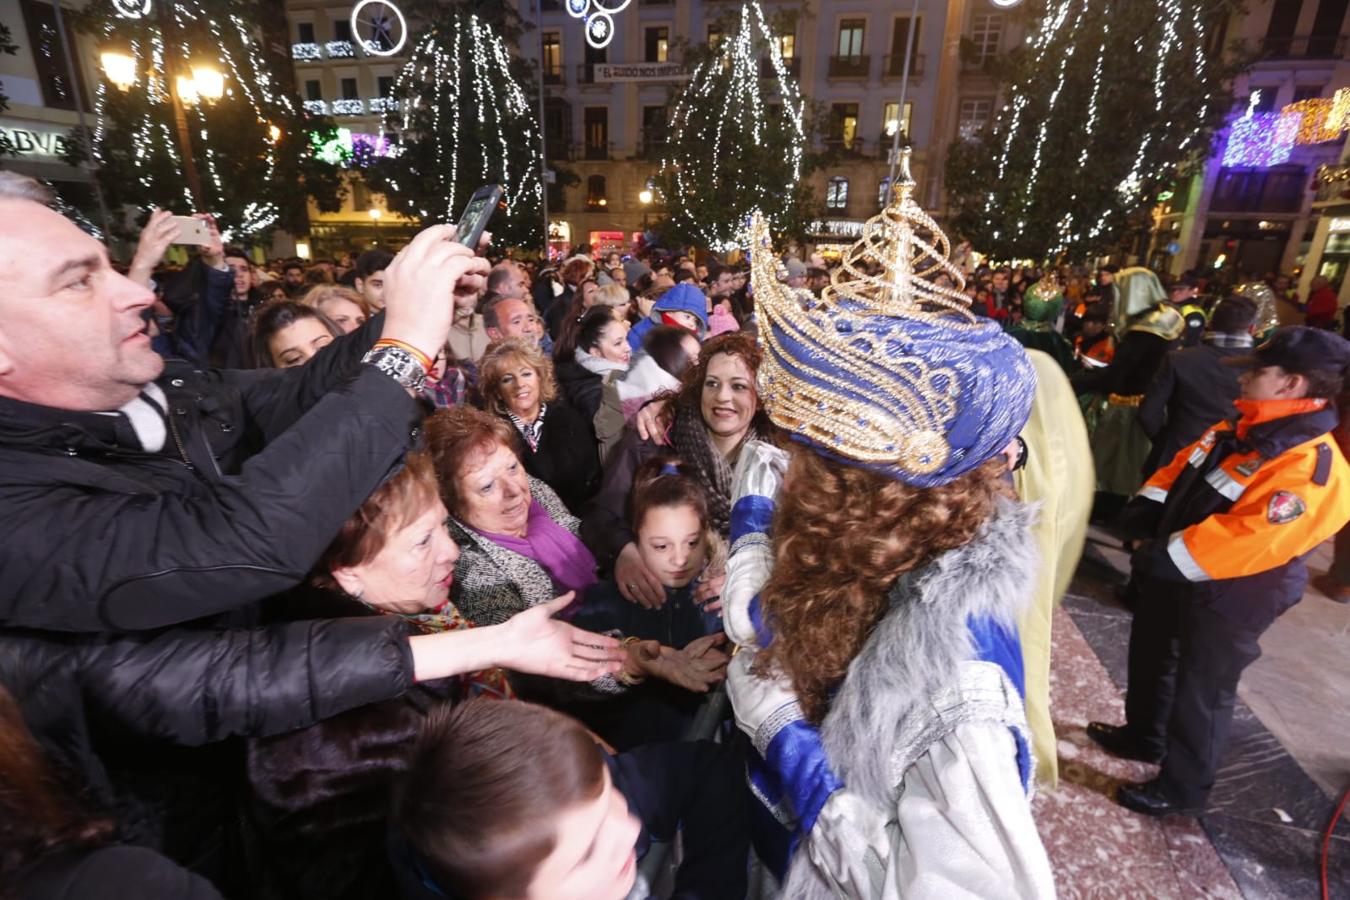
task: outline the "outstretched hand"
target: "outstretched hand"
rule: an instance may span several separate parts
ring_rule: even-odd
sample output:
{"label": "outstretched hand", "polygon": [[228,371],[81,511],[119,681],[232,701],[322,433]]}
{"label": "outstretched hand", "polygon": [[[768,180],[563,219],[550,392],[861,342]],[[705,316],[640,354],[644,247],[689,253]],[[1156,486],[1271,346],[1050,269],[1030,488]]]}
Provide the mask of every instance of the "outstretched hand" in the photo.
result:
{"label": "outstretched hand", "polygon": [[672,419],[670,400],[655,400],[649,402],[640,408],[633,419],[634,425],[641,439],[664,447],[669,444],[666,434]]}
{"label": "outstretched hand", "polygon": [[496,664],[514,671],[582,682],[587,682],[618,671],[626,655],[616,639],[582,630],[552,617],[571,603],[574,593],[570,592],[550,601],[517,614],[503,625],[502,655]]}
{"label": "outstretched hand", "polygon": [[679,650],[651,641],[630,643],[630,654],[644,673],[695,693],[706,693],[725,678],[729,657],[722,649],[726,642],[726,635],[720,632],[694,640]]}

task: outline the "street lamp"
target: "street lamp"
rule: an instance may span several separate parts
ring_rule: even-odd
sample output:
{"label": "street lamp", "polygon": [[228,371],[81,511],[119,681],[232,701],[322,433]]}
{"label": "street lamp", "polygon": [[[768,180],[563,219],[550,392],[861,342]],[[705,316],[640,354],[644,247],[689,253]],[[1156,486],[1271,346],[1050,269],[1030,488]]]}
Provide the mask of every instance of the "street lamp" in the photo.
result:
{"label": "street lamp", "polygon": [[193,63],[191,67],[191,77],[197,97],[210,101],[220,100],[225,94],[225,77],[222,72],[210,65]]}
{"label": "street lamp", "polygon": [[379,224],[382,214],[382,210],[376,207],[370,207],[367,212],[372,221],[375,234],[374,242],[377,247],[379,243]]}
{"label": "street lamp", "polygon": [[639,200],[642,205],[643,211],[643,217],[642,228],[645,235],[648,224],[648,209],[653,199],[653,192],[648,188],[644,188],[639,194]]}
{"label": "street lamp", "polygon": [[134,58],[119,50],[109,49],[101,52],[101,61],[104,73],[110,82],[123,91],[127,90],[136,82],[136,62]]}

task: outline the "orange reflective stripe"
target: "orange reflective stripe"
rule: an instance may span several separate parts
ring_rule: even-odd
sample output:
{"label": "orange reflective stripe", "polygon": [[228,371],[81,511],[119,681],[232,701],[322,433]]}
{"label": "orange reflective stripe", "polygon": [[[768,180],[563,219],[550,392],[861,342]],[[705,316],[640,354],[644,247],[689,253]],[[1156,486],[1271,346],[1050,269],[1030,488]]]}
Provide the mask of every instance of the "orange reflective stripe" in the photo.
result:
{"label": "orange reflective stripe", "polygon": [[[1317,445],[1325,441],[1321,436],[1264,463],[1242,490],[1237,501],[1227,512],[1213,515],[1180,533],[1187,554],[1198,569],[1216,580],[1255,574],[1277,568],[1306,553],[1336,534],[1350,519],[1350,467],[1337,451],[1326,485],[1316,485],[1311,478],[1317,463]],[[1302,509],[1292,518],[1279,517],[1281,501],[1301,503]]]}

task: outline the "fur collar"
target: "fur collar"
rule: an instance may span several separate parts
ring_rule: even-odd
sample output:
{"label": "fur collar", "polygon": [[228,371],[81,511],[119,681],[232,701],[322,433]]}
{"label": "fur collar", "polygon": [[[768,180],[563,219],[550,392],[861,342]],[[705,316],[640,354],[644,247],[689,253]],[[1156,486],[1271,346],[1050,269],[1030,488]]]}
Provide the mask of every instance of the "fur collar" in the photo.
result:
{"label": "fur collar", "polygon": [[990,617],[1005,625],[1013,625],[1022,607],[1028,603],[1039,561],[1030,532],[1037,508],[1017,501],[999,500],[994,514],[971,543],[941,555],[926,566],[899,579],[888,595],[892,605],[852,663],[821,727],[822,740],[836,772],[852,790],[884,806],[892,802],[896,783],[890,768],[900,722],[924,705],[940,687],[955,681],[960,663],[972,659],[974,651],[966,623],[969,617]]}

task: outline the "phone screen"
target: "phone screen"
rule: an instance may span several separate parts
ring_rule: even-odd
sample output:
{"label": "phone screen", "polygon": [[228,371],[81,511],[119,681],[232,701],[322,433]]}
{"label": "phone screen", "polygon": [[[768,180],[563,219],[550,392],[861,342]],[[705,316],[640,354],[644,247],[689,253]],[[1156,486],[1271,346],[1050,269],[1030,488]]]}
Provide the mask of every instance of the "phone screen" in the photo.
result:
{"label": "phone screen", "polygon": [[490,202],[491,197],[480,197],[472,201],[465,210],[457,226],[456,234],[460,240],[476,223],[480,215]]}

